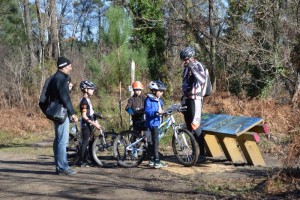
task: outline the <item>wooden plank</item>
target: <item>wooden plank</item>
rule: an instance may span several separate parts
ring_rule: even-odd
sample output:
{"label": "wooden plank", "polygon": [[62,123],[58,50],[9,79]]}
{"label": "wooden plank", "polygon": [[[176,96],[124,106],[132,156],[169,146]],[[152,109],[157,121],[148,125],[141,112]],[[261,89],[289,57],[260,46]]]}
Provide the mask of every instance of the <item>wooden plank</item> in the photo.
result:
{"label": "wooden plank", "polygon": [[251,132],[247,132],[237,137],[238,142],[240,140],[248,141],[246,140],[250,141],[253,141],[258,143],[260,140],[259,135],[256,133]]}
{"label": "wooden plank", "polygon": [[204,137],[206,144],[208,153],[214,158],[219,159],[224,157],[224,153],[223,152],[215,135],[206,134]]}
{"label": "wooden plank", "polygon": [[250,132],[263,133],[268,134],[269,132],[268,126],[265,124],[259,124],[255,126],[248,131]]}
{"label": "wooden plank", "polygon": [[245,163],[245,161],[242,155],[238,146],[237,147],[237,143],[236,139],[229,137],[218,137],[220,144],[227,159],[228,160],[233,162],[234,163]]}
{"label": "wooden plank", "polygon": [[238,142],[248,164],[256,166],[266,166],[265,162],[257,145],[255,141],[251,141],[247,140],[248,141],[243,140],[239,140]]}
{"label": "wooden plank", "polygon": [[234,116],[219,114],[209,114],[203,113],[201,117],[201,126],[202,130],[208,133],[216,133],[220,134],[222,133],[228,135],[233,135],[238,136],[252,128],[263,121],[263,119],[243,116]]}

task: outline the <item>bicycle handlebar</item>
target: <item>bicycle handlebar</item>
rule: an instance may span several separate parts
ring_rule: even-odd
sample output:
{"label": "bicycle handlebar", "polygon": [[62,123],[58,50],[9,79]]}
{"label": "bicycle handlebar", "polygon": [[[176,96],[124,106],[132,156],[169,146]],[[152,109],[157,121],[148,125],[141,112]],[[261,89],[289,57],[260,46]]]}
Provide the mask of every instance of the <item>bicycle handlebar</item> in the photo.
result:
{"label": "bicycle handlebar", "polygon": [[187,107],[188,106],[183,106],[180,104],[172,104],[174,105],[170,105],[167,109],[167,110],[164,111],[166,112],[161,115],[165,116],[170,115],[174,113],[175,112],[182,112],[186,111]]}
{"label": "bicycle handlebar", "polygon": [[96,119],[100,119],[104,120],[105,119],[101,113],[94,113],[93,116],[96,121]]}

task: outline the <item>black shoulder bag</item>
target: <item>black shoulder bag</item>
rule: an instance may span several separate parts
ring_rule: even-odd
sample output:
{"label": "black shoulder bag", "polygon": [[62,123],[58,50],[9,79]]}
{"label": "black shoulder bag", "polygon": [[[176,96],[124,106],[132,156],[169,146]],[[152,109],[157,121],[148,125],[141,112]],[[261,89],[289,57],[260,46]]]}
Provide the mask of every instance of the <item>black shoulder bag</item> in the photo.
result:
{"label": "black shoulder bag", "polygon": [[48,118],[53,121],[57,122],[62,123],[66,120],[67,114],[67,109],[63,107],[63,105],[56,101],[52,101],[47,108],[45,113],[47,118]]}

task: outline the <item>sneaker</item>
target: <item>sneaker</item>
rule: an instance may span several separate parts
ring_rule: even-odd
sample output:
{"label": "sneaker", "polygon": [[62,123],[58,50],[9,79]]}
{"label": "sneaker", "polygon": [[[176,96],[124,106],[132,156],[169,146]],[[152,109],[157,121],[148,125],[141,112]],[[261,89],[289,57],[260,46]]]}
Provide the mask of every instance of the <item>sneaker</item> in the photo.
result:
{"label": "sneaker", "polygon": [[80,166],[81,167],[90,167],[90,164],[86,162],[82,162]]}
{"label": "sneaker", "polygon": [[153,160],[149,160],[149,164],[147,164],[151,167],[154,167],[154,161]]}
{"label": "sneaker", "polygon": [[149,161],[149,164],[147,164],[151,167],[154,167],[154,162],[155,164],[154,159],[152,156]]}
{"label": "sneaker", "polygon": [[168,165],[165,163],[161,161],[159,163],[155,163],[154,168],[158,169],[159,168],[167,167]]}
{"label": "sneaker", "polygon": [[59,175],[64,175],[68,176],[77,174],[78,173],[74,170],[70,168],[67,170],[56,170],[56,174]]}

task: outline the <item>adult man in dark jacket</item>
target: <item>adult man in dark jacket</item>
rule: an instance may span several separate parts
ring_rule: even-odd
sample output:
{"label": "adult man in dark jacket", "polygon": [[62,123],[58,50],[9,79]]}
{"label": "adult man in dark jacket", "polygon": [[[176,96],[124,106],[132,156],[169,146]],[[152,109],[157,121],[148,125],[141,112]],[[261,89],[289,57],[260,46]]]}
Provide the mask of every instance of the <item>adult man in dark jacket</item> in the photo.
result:
{"label": "adult man in dark jacket", "polygon": [[59,102],[61,104],[66,108],[68,112],[68,116],[65,121],[61,123],[54,121],[55,131],[55,137],[53,146],[54,154],[56,169],[56,173],[59,175],[72,175],[78,173],[71,169],[68,164],[67,157],[66,149],[69,139],[69,132],[70,120],[74,122],[79,121],[76,115],[69,95],[69,90],[68,86],[69,76],[72,70],[72,66],[70,60],[64,57],[59,57],[57,62],[57,66],[58,70],[54,75],[49,84],[47,92],[50,98],[50,102],[55,101]]}

